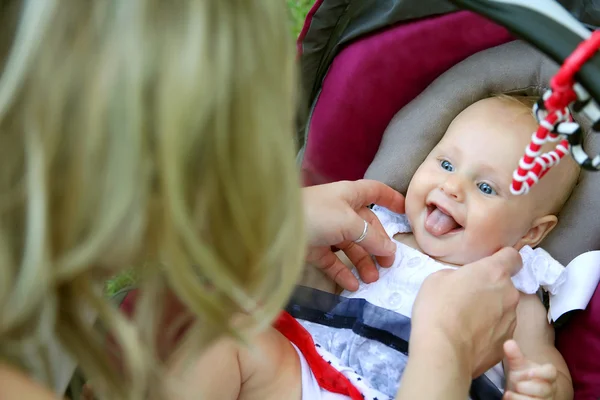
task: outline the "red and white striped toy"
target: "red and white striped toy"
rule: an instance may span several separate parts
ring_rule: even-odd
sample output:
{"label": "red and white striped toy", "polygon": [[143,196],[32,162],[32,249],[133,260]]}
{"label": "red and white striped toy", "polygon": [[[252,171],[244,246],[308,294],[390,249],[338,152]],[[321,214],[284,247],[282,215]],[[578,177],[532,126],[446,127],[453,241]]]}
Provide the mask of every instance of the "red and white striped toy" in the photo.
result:
{"label": "red and white striped toy", "polygon": [[[600,171],[600,154],[591,159],[583,149],[583,135],[580,127],[571,117],[568,107],[572,105],[575,110],[587,116],[590,120],[595,122],[600,121],[600,110],[597,105],[582,86],[575,81],[575,75],[581,67],[600,47],[600,31],[595,31],[587,40],[583,41],[571,55],[567,58],[562,66],[550,82],[550,88],[534,107],[533,111],[539,124],[539,128],[533,135],[530,143],[525,150],[524,156],[520,159],[518,167],[514,172],[510,189],[512,194],[517,195],[525,194],[548,172],[550,168],[559,163],[562,158],[570,152],[573,157],[584,169]],[[540,152],[544,143],[559,141],[554,150],[543,154]]]}
{"label": "red and white striped toy", "polygon": [[[559,163],[562,158],[570,152],[570,146],[568,140],[562,138],[556,132],[557,125],[570,120],[570,115],[567,110],[554,112],[543,119],[537,119],[540,125],[537,131],[533,133],[531,141],[525,150],[525,155],[520,159],[518,168],[514,171],[512,184],[510,190],[515,195],[526,194],[532,186],[536,183],[548,172],[550,168]],[[547,142],[555,142],[560,141],[555,150],[542,154],[542,146]],[[536,116],[541,112],[536,104],[534,108],[534,112]]]}

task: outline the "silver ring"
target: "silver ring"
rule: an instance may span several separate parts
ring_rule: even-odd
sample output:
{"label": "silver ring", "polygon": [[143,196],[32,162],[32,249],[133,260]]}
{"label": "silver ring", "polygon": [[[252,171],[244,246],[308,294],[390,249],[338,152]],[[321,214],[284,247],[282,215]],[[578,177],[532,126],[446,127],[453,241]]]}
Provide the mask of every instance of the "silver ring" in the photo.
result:
{"label": "silver ring", "polygon": [[359,243],[363,241],[366,238],[368,230],[368,226],[369,226],[367,221],[364,221],[364,229],[361,235],[358,239],[354,240],[354,243]]}

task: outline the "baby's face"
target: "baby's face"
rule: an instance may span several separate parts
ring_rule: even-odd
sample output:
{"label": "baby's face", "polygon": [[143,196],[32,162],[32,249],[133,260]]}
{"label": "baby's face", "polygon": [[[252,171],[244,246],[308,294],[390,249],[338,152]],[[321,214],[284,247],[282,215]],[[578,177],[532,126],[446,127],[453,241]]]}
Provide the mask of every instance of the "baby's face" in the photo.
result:
{"label": "baby's face", "polygon": [[451,264],[463,265],[490,255],[506,246],[517,247],[520,239],[527,233],[534,219],[535,195],[515,196],[510,193],[512,174],[531,136],[537,127],[532,115],[519,106],[494,98],[478,101],[461,113],[451,124],[442,140],[431,152],[412,178],[406,197],[406,212],[416,240],[422,251],[440,261]]}

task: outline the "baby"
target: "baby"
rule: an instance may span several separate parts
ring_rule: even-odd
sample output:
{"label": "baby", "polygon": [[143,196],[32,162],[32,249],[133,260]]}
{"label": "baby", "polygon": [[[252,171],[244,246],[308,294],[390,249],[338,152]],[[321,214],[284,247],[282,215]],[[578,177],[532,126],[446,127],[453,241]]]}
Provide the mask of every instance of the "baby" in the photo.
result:
{"label": "baby", "polygon": [[[372,284],[361,283],[358,292],[343,292],[344,299],[332,313],[354,299],[365,299],[378,308],[378,318],[401,331],[403,324],[410,324],[412,306],[423,280],[430,274],[444,268],[455,268],[484,258],[509,245],[521,251],[524,267],[514,280],[517,288],[523,292],[517,311],[517,325],[513,339],[505,345],[505,375],[501,364],[486,373],[487,379],[504,392],[504,399],[570,399],[573,395],[570,376],[563,359],[554,346],[554,332],[547,320],[544,306],[536,294],[541,285],[550,292],[560,283],[562,266],[541,249],[534,249],[557,224],[557,214],[577,182],[579,167],[568,157],[550,171],[526,196],[514,196],[509,192],[512,174],[537,124],[531,112],[534,99],[499,96],[476,102],[455,118],[442,139],[421,165],[411,181],[406,197],[406,215],[398,215],[377,207],[373,209],[389,235],[395,239],[398,247],[394,264],[389,268],[380,269],[380,278]],[[206,371],[193,377],[201,381],[205,398],[225,398],[231,391],[231,398],[265,398],[268,394],[305,400],[362,398],[382,400],[395,397],[406,361],[406,351],[390,341],[376,341],[356,333],[357,329],[346,329],[300,317],[295,320],[275,324],[281,333],[269,329],[257,338],[255,343],[262,360],[252,356],[247,348],[237,346],[233,341],[216,343],[196,371]],[[287,340],[297,328],[311,335],[315,345],[297,335],[297,340],[312,348],[298,348]],[[239,376],[226,379],[240,384],[225,386],[218,384],[225,378],[205,372],[211,371],[239,371]],[[333,389],[349,382],[355,391],[331,393]],[[311,368],[316,355],[320,355],[326,364]],[[326,371],[330,367],[340,372],[339,376]],[[218,363],[224,368],[211,368]]]}
{"label": "baby", "polygon": [[[430,274],[444,268],[455,268],[482,259],[505,247],[514,247],[521,252],[524,268],[513,280],[517,288],[524,293],[518,307],[514,340],[505,345],[506,379],[500,364],[485,374],[499,389],[506,389],[504,399],[530,399],[537,398],[570,399],[573,395],[570,376],[563,359],[554,346],[554,332],[546,317],[546,310],[535,293],[541,285],[551,292],[564,280],[563,267],[541,249],[534,249],[558,223],[557,215],[577,182],[580,167],[567,156],[524,196],[513,196],[510,191],[512,174],[537,125],[531,111],[535,98],[499,96],[476,102],[455,118],[442,139],[423,162],[411,180],[406,196],[406,215],[397,215],[378,207],[373,209],[389,235],[398,242],[395,264],[390,268],[379,269],[380,278],[372,284],[361,283],[358,292],[341,292],[344,297],[365,299],[370,303],[410,318],[413,303],[422,282]],[[322,355],[339,368],[350,367],[353,371],[347,377],[360,388],[365,380],[388,396],[395,392],[404,364],[385,347],[376,350],[362,351],[360,335],[338,332],[323,325],[301,320],[302,325],[311,333]],[[382,380],[382,368],[389,379]]]}

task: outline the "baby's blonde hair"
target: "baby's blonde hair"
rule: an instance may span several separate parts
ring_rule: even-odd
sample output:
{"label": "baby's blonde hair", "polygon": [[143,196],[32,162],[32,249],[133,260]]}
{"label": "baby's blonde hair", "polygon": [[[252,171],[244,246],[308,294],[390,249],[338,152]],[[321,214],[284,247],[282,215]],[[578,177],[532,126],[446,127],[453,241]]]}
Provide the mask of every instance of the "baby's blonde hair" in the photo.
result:
{"label": "baby's blonde hair", "polygon": [[536,118],[533,112],[533,106],[538,102],[539,96],[528,95],[522,94],[508,94],[500,93],[498,94],[494,94],[493,97],[503,101],[522,106],[523,112],[529,112],[532,118]]}
{"label": "baby's blonde hair", "polygon": [[[292,135],[294,74],[293,44],[288,34],[285,4],[282,0],[132,0],[120,1],[42,0],[15,0],[3,3],[0,48],[4,63],[0,84],[0,359],[50,383],[47,345],[54,334],[76,359],[100,395],[113,399],[147,399],[161,371],[153,367],[153,348],[163,296],[169,287],[202,323],[196,342],[202,344],[219,334],[240,332],[242,326],[231,327],[231,315],[240,311],[255,316],[253,325],[260,328],[269,323],[287,298],[299,274],[304,250],[304,231]],[[103,281],[123,267],[139,267],[145,296],[140,300],[134,325],[111,307],[100,291]],[[109,362],[103,340],[86,323],[85,310],[98,313],[102,325],[111,331],[123,352],[124,375]]]}

